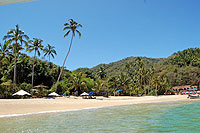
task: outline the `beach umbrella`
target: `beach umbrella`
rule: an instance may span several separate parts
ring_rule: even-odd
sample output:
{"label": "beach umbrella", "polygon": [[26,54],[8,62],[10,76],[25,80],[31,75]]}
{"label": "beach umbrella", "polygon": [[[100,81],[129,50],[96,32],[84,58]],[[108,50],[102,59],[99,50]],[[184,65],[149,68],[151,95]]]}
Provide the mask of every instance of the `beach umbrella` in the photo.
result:
{"label": "beach umbrella", "polygon": [[34,89],[39,88],[50,88],[48,86],[42,85],[38,85],[33,87]]}
{"label": "beach umbrella", "polygon": [[85,92],[80,95],[81,96],[89,96],[89,94]]}
{"label": "beach umbrella", "polygon": [[89,92],[89,94],[90,96],[94,94],[94,92]]}
{"label": "beach umbrella", "polygon": [[31,94],[23,90],[21,90],[17,92],[12,95],[13,96],[17,95],[22,96],[27,95],[31,95]]}
{"label": "beach umbrella", "polygon": [[61,96],[57,94],[58,93],[53,92],[48,95],[49,96]]}

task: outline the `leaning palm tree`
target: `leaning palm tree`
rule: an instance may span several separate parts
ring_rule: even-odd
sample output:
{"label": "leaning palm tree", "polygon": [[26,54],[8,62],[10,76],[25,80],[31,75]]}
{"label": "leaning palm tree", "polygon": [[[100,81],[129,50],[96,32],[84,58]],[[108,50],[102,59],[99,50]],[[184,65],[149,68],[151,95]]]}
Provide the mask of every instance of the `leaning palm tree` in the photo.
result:
{"label": "leaning palm tree", "polygon": [[[4,36],[3,40],[7,40],[7,41],[9,44],[14,43],[12,44],[14,55],[14,72],[13,83],[16,83],[17,69],[16,65],[17,63],[17,54],[19,53],[19,49],[16,48],[23,46],[21,45],[26,44],[27,44],[27,41],[29,38],[28,36],[24,34],[24,31],[20,30],[18,25],[16,25],[16,29],[13,29],[9,30],[6,36]],[[24,40],[25,38],[26,40]]]}
{"label": "leaning palm tree", "polygon": [[80,39],[81,35],[80,31],[76,30],[80,27],[82,27],[82,25],[77,23],[77,22],[72,19],[71,19],[67,21],[69,21],[69,23],[66,23],[64,24],[65,28],[64,26],[63,31],[68,30],[66,34],[65,33],[64,37],[68,36],[71,31],[72,33],[71,42],[69,48],[69,49],[65,58],[64,61],[61,71],[57,80],[56,86],[56,90],[57,90],[57,86],[60,78],[63,71],[66,60],[70,52],[72,44],[73,38],[75,37],[75,33],[78,33]]}
{"label": "leaning palm tree", "polygon": [[56,51],[54,46],[51,46],[49,43],[44,50],[44,54],[45,52],[44,56],[46,56],[47,55],[49,59],[49,63],[50,61],[50,57],[53,57],[54,59],[54,55],[57,55]]}
{"label": "leaning palm tree", "polygon": [[42,50],[43,52],[43,47],[42,42],[44,41],[36,38],[33,38],[34,40],[35,41],[31,40],[28,42],[32,45],[26,45],[27,49],[26,51],[30,52],[34,51],[34,59],[32,69],[32,88],[34,84],[34,64],[37,57],[36,58],[36,53],[39,57],[40,55],[40,51],[38,50]]}

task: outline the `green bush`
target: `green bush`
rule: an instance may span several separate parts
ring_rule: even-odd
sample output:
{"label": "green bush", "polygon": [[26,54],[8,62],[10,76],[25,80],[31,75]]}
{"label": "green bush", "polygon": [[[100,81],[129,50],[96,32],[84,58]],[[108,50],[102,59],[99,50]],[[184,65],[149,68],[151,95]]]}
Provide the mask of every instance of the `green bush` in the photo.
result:
{"label": "green bush", "polygon": [[32,85],[28,83],[27,83],[23,82],[25,83],[20,84],[19,88],[28,92],[31,93]]}
{"label": "green bush", "polygon": [[[69,87],[68,86],[67,79],[65,79],[63,80],[58,82],[58,84],[57,88],[56,93],[60,94],[64,94]],[[55,92],[56,86],[56,84],[53,84],[53,85],[49,91],[50,92]]]}
{"label": "green bush", "polygon": [[13,98],[12,95],[21,89],[15,84],[11,83],[11,81],[7,81],[9,82],[3,82],[0,86],[0,98]]}

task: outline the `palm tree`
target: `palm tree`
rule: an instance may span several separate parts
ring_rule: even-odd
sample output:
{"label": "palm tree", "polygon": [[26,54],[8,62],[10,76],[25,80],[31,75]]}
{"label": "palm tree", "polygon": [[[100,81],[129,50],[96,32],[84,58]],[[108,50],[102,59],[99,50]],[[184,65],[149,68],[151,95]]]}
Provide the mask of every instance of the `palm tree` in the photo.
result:
{"label": "palm tree", "polygon": [[170,87],[168,77],[165,75],[164,75],[161,80],[161,84],[160,82],[161,86],[161,90],[158,92],[162,93],[166,92]]}
{"label": "palm tree", "polygon": [[98,78],[102,79],[106,78],[106,74],[105,69],[104,67],[100,67],[97,73],[96,73],[98,77]]}
{"label": "palm tree", "polygon": [[160,86],[160,80],[161,80],[160,76],[159,76],[155,74],[153,77],[153,85],[155,88],[155,92],[157,97],[158,95],[158,89]]}
{"label": "palm tree", "polygon": [[62,68],[57,81],[56,86],[56,90],[57,88],[57,86],[60,78],[63,71],[66,60],[70,52],[72,44],[73,38],[75,37],[75,33],[78,33],[80,39],[81,35],[80,31],[76,30],[80,27],[82,27],[82,25],[77,23],[77,22],[72,19],[71,19],[67,21],[69,21],[69,23],[66,23],[64,24],[65,28],[64,26],[63,31],[68,30],[66,34],[65,33],[64,37],[68,36],[71,31],[72,33],[71,42],[69,48],[69,49],[65,58]]}
{"label": "palm tree", "polygon": [[131,94],[135,93],[136,95],[140,94],[138,93],[142,91],[141,90],[139,87],[139,80],[138,76],[140,75],[133,74],[135,75],[131,75],[130,84],[129,82],[128,90],[131,97]]}
{"label": "palm tree", "polygon": [[78,94],[85,89],[87,89],[86,81],[83,80],[82,76],[83,76],[81,72],[76,74],[71,75],[70,79],[70,83],[71,89],[75,89],[73,90],[78,91]]}
{"label": "palm tree", "polygon": [[9,68],[7,67],[11,66],[12,69],[11,70],[12,72],[13,66],[14,63],[12,63],[13,59],[14,58],[12,54],[9,50],[10,46],[6,40],[4,44],[1,44],[0,42],[0,67],[1,65],[0,71],[3,73],[5,73],[5,70]]}
{"label": "palm tree", "polygon": [[31,40],[28,42],[32,45],[26,45],[27,49],[26,51],[30,52],[34,51],[34,59],[32,69],[32,88],[34,84],[34,65],[36,58],[36,53],[39,57],[40,55],[40,51],[38,50],[42,50],[43,52],[43,47],[42,42],[44,41],[36,38],[33,38],[34,40],[35,41]]}
{"label": "palm tree", "polygon": [[98,79],[95,81],[94,88],[95,90],[98,94],[98,96],[103,89],[103,84],[104,86],[103,80]]}
{"label": "palm tree", "polygon": [[[152,85],[154,72],[154,67],[152,66],[148,69],[147,70],[148,82],[149,84],[148,89],[148,93],[149,95],[150,91],[152,91]],[[150,86],[150,90],[149,88]]]}
{"label": "palm tree", "polygon": [[13,29],[9,30],[6,36],[4,36],[3,40],[9,39],[7,40],[10,45],[13,41],[12,47],[13,45],[14,51],[13,49],[15,57],[14,60],[14,72],[13,83],[16,83],[17,69],[16,65],[17,63],[17,53],[19,52],[19,48],[18,50],[17,47],[21,47],[23,44],[27,44],[27,41],[25,41],[24,38],[27,40],[30,38],[28,36],[24,34],[24,31],[20,30],[18,25],[16,25],[16,29]]}
{"label": "palm tree", "polygon": [[117,86],[118,82],[117,80],[117,76],[112,76],[110,77],[109,77],[108,81],[108,85],[110,89],[111,89],[114,94],[114,97],[117,90]]}
{"label": "palm tree", "polygon": [[8,47],[9,48],[8,44],[5,40],[5,42],[3,46],[0,42],[0,59],[1,61],[3,57],[4,58],[5,57],[7,53],[9,53]]}
{"label": "palm tree", "polygon": [[126,63],[125,67],[127,70],[128,75],[131,76],[131,70],[132,66],[129,61],[128,63]]}
{"label": "palm tree", "polygon": [[49,43],[44,50],[44,54],[45,52],[44,56],[46,56],[47,55],[49,59],[49,63],[50,61],[50,57],[53,57],[54,59],[54,55],[57,55],[56,51],[54,46],[51,46]]}
{"label": "palm tree", "polygon": [[118,77],[118,83],[119,89],[120,89],[126,92],[129,86],[130,82],[130,78],[126,75],[123,73],[121,73]]}
{"label": "palm tree", "polygon": [[144,78],[145,74],[145,69],[144,62],[143,62],[141,57],[137,57],[136,60],[135,66],[136,68],[135,73],[137,76],[139,80],[139,83],[140,89],[143,89]]}
{"label": "palm tree", "polygon": [[8,44],[6,43],[5,42],[3,46],[0,42],[0,67],[1,65],[0,70],[0,77],[4,76],[1,74],[5,73],[5,70],[4,69],[8,67],[8,63],[9,64],[6,60],[8,56],[7,57],[7,53],[9,53],[8,48]]}

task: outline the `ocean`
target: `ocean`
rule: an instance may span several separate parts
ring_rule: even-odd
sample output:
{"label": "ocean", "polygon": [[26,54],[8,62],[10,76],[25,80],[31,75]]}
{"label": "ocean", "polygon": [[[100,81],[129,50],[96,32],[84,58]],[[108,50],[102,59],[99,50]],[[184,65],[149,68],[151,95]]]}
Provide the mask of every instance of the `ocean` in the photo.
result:
{"label": "ocean", "polygon": [[141,104],[117,106],[107,107],[95,109],[88,109],[73,111],[55,113],[37,114],[22,116],[8,117],[0,118],[0,133],[59,133],[74,132],[80,133],[107,132],[105,133],[112,132],[128,132],[132,133],[137,132],[153,132],[151,133],[160,132],[200,132],[200,102],[171,102],[166,103],[161,103]]}

